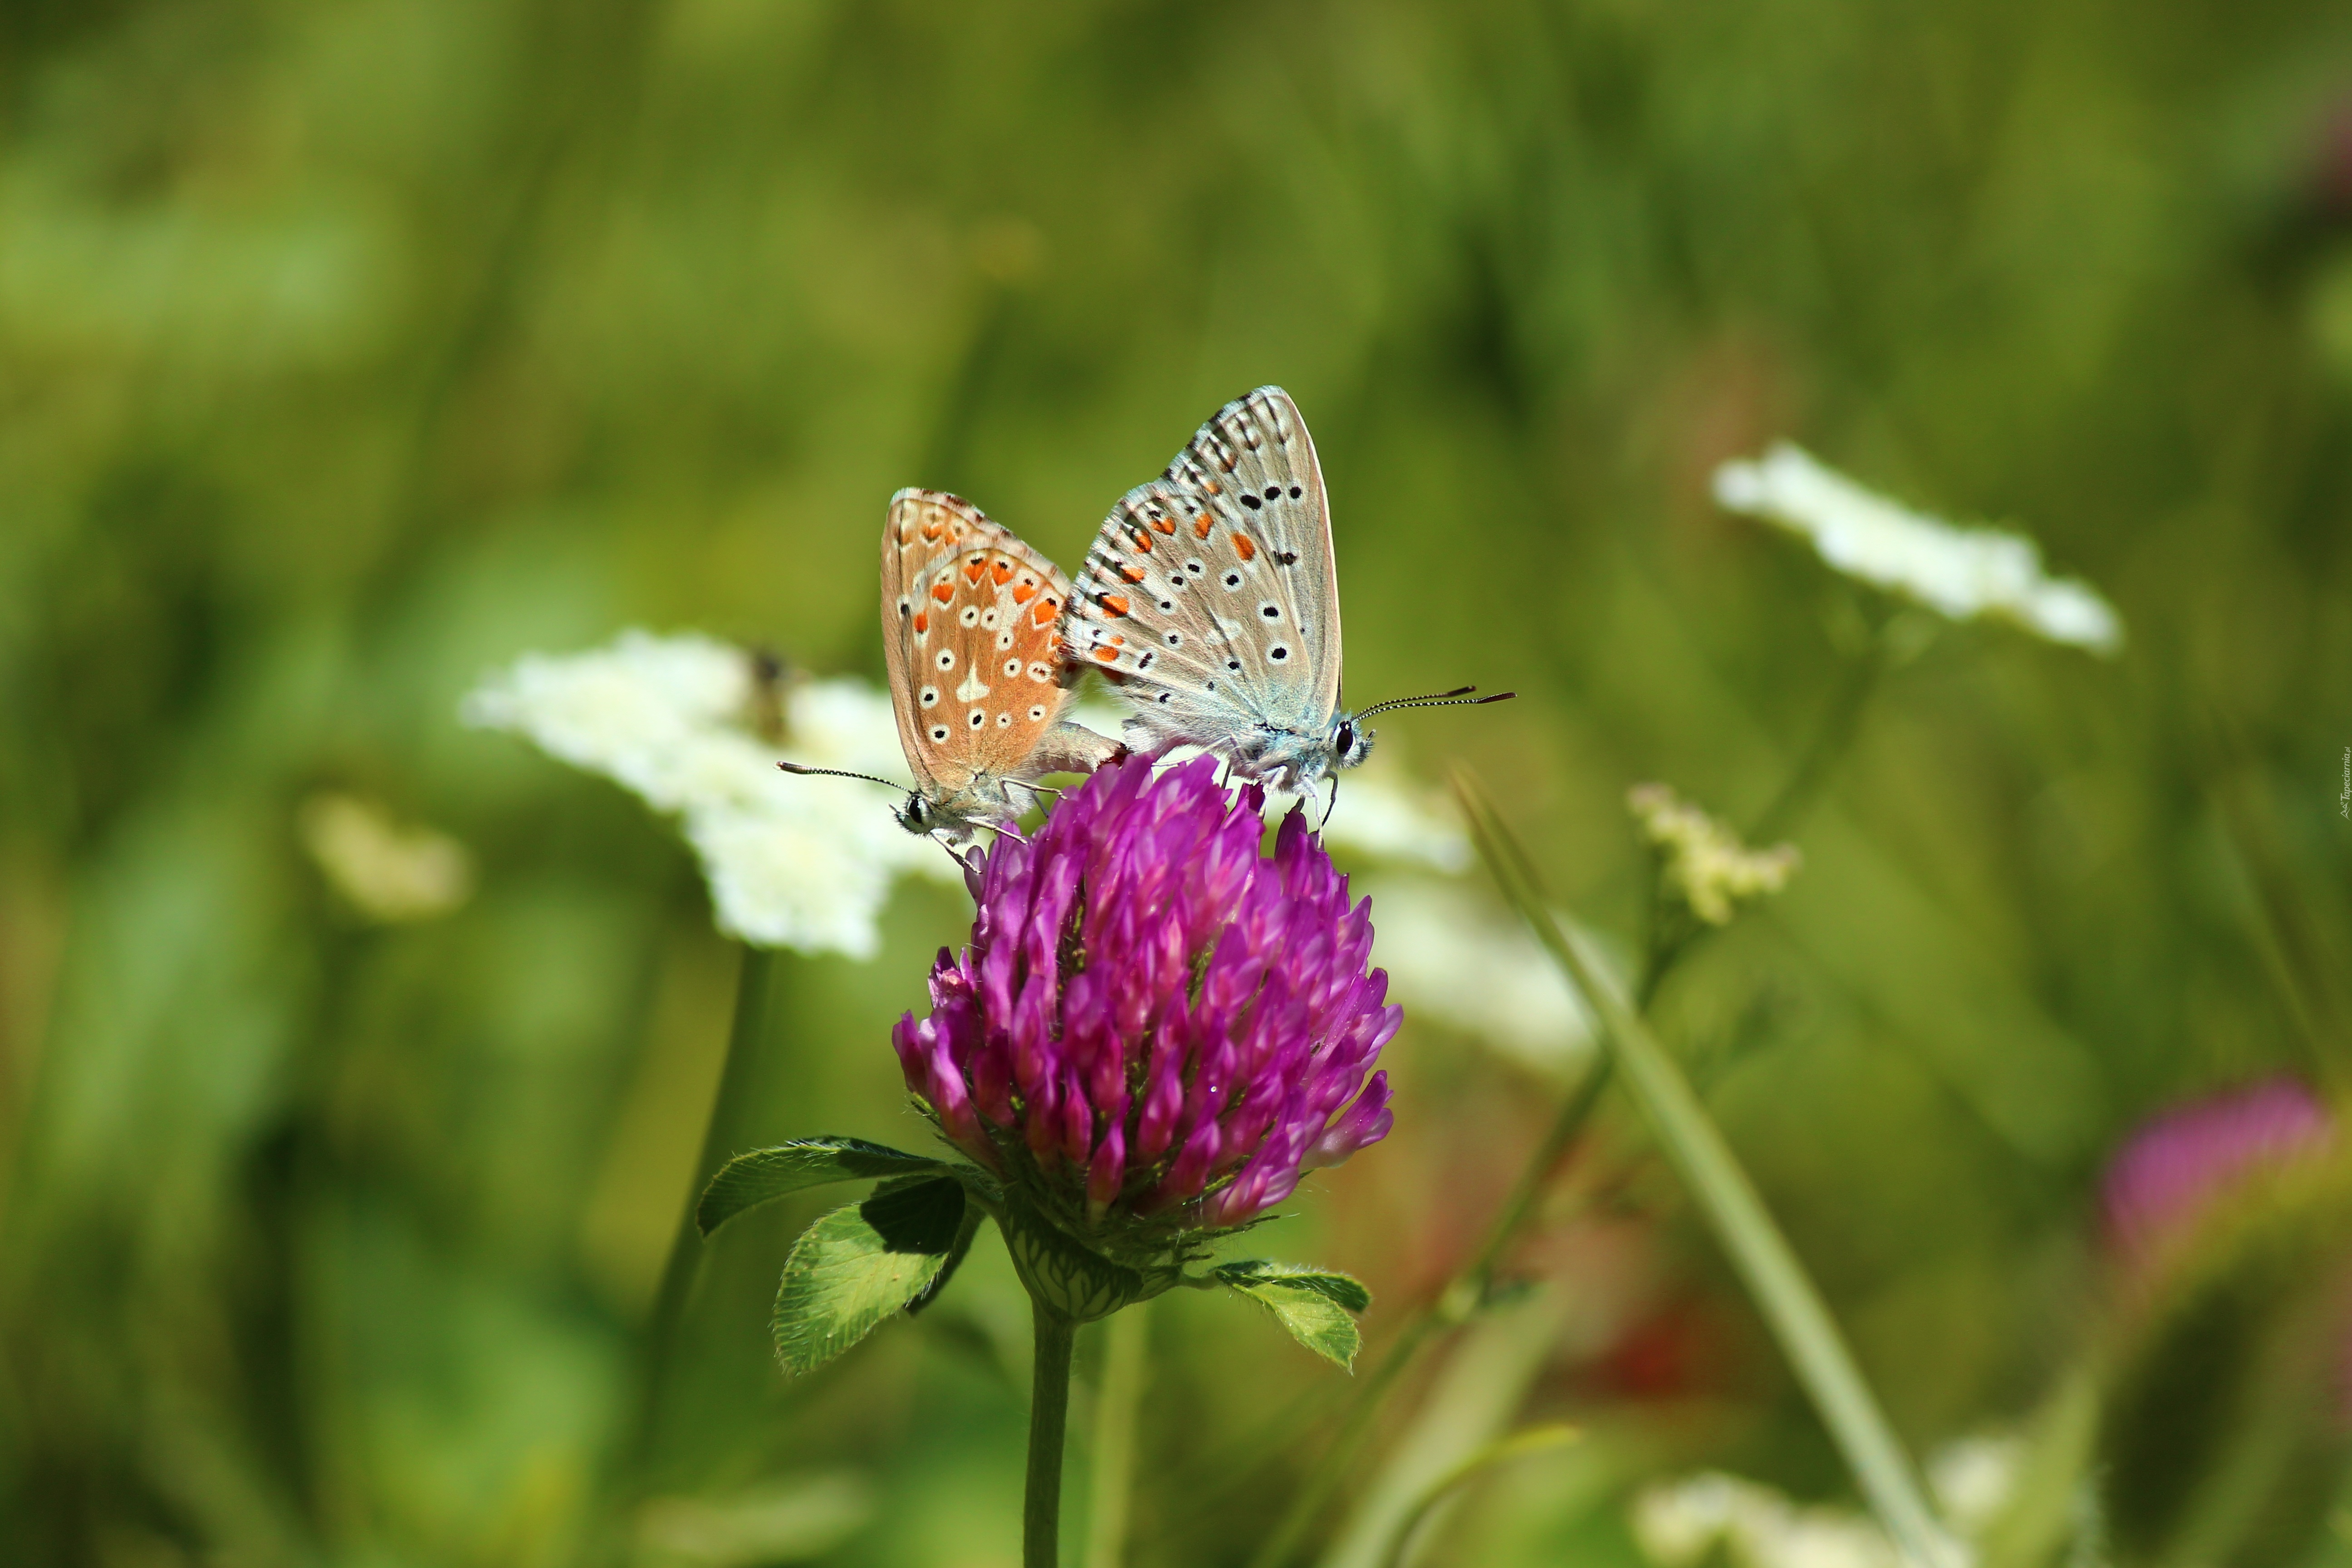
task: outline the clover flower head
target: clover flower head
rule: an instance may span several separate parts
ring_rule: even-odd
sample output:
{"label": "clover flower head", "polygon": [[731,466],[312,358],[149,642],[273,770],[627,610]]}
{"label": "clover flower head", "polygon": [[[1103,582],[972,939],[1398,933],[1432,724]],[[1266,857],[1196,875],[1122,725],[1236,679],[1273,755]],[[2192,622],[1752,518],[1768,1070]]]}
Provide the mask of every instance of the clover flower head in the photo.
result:
{"label": "clover flower head", "polygon": [[2111,654],[2122,645],[2122,622],[2112,605],[2084,582],[2048,576],[2034,541],[2016,533],[1987,528],[1960,528],[1875,494],[1785,441],[1757,460],[1725,463],[1714,474],[1714,495],[1725,509],[1766,520],[1808,538],[1827,564],[1853,577],[1910,597],[1956,621],[1989,615],[2006,618],[2051,641]]}
{"label": "clover flower head", "polygon": [[762,733],[762,674],[748,651],[697,635],[657,637],[632,629],[607,647],[569,655],[530,654],[484,679],[466,699],[460,714],[470,726],[518,732],[554,757],[620,783],[661,814],[676,814],[704,869],[719,930],[757,945],[871,957],[878,947],[877,915],[898,875],[954,876],[955,864],[935,846],[900,832],[884,801],[863,788],[824,787],[780,773],[778,759],[890,776],[904,767],[888,698],[865,682],[846,679],[796,681],[782,691],[782,738]]}
{"label": "clover flower head", "polygon": [[2109,1163],[2101,1188],[2106,1231],[2120,1252],[2130,1258],[2147,1258],[2191,1232],[2210,1208],[2249,1178],[2326,1152],[2335,1141],[2335,1125],[2328,1110],[2301,1083],[2283,1076],[2197,1101],[2158,1115],[2136,1131]]}
{"label": "clover flower head", "polygon": [[1386,1134],[1392,1121],[1386,1073],[1370,1069],[1402,1022],[1381,971],[1366,969],[1373,938],[1369,900],[1356,905],[1301,813],[1284,819],[1271,856],[1262,856],[1262,796],[1253,785],[1228,796],[1207,757],[1156,775],[1148,756],[1106,765],[1066,796],[1030,840],[998,839],[969,875],[978,908],[971,942],[960,957],[942,951],[930,976],[930,1016],[904,1017],[893,1034],[908,1087],[951,1142],[1002,1176],[1066,1232],[1117,1258],[1164,1258],[1190,1235],[1241,1226],[1288,1196],[1306,1170],[1336,1163]]}
{"label": "clover flower head", "polygon": [[1628,805],[1649,844],[1663,855],[1665,884],[1700,921],[1716,927],[1729,923],[1740,904],[1782,889],[1801,862],[1796,847],[1785,843],[1761,850],[1748,848],[1730,827],[1679,797],[1668,785],[1654,783],[1634,786],[1628,794]]}

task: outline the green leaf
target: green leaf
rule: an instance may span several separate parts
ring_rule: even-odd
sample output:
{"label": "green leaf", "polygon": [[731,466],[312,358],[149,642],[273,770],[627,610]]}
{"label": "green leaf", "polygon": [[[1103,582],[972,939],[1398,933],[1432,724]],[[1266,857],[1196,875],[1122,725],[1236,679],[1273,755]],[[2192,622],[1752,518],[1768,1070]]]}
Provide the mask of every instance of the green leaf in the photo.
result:
{"label": "green leaf", "polygon": [[960,1226],[940,1270],[928,1285],[916,1296],[908,1300],[906,1310],[909,1317],[919,1314],[933,1303],[945,1289],[967,1255],[979,1229],[984,1213],[978,1204],[968,1202]]}
{"label": "green leaf", "polygon": [[1370,1308],[1370,1295],[1361,1283],[1345,1273],[1253,1258],[1222,1265],[1213,1271],[1219,1281],[1266,1307],[1300,1344],[1350,1372],[1361,1344],[1354,1317]]}
{"label": "green leaf", "polygon": [[808,1187],[844,1181],[916,1174],[948,1169],[943,1162],[852,1138],[829,1136],[798,1141],[742,1154],[728,1162],[710,1181],[698,1204],[697,1223],[706,1237],[729,1220],[751,1207]]}
{"label": "green leaf", "polygon": [[822,1215],[796,1242],[785,1265],[771,1323],[779,1360],[788,1374],[802,1374],[820,1367],[858,1342],[883,1321],[931,1293],[966,1233],[967,1207],[963,1186],[951,1176],[890,1181],[865,1201]]}

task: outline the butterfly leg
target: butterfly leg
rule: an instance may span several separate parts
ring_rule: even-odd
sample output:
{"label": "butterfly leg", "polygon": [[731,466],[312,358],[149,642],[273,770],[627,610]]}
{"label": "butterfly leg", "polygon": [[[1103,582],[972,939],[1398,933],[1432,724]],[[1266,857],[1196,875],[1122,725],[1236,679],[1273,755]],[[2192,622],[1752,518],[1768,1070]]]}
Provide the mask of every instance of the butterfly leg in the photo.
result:
{"label": "butterfly leg", "polygon": [[1318,835],[1328,823],[1330,815],[1335,808],[1339,780],[1337,773],[1333,773],[1329,777],[1330,792],[1326,809],[1318,826]]}

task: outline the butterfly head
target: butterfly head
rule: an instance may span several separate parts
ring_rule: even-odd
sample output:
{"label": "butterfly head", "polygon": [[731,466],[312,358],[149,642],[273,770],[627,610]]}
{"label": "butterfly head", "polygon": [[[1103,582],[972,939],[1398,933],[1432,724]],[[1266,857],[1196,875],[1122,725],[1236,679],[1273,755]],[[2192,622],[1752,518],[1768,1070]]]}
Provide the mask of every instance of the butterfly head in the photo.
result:
{"label": "butterfly head", "polygon": [[1329,768],[1349,769],[1360,764],[1369,757],[1375,739],[1375,731],[1360,722],[1356,714],[1341,713],[1335,719],[1329,740]]}
{"label": "butterfly head", "polygon": [[940,826],[940,815],[919,791],[910,791],[902,805],[893,813],[900,826],[910,835],[919,837],[929,836]]}

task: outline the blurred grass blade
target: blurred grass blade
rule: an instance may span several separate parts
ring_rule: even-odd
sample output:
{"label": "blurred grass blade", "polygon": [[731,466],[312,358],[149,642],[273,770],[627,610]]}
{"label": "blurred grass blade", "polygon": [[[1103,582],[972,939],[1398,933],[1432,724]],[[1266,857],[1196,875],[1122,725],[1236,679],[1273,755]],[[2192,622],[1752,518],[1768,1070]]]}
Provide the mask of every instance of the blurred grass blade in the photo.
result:
{"label": "blurred grass blade", "polygon": [[1383,1568],[1403,1568],[1417,1533],[1435,1508],[1466,1482],[1492,1467],[1565,1445],[1581,1435],[1575,1426],[1557,1423],[1528,1428],[1505,1436],[1483,1447],[1431,1484],[1415,1500],[1400,1523],[1383,1563]]}
{"label": "blurred grass blade", "polygon": [[1866,1500],[1904,1554],[1922,1568],[1954,1568],[1965,1561],[1963,1551],[1931,1510],[1913,1466],[1862,1377],[1815,1287],[1679,1069],[1595,962],[1551,915],[1525,854],[1474,780],[1457,769],[1454,783],[1476,844],[1497,883],[1601,1020],[1602,1039],[1664,1152],[1696,1199],[1847,1462]]}

